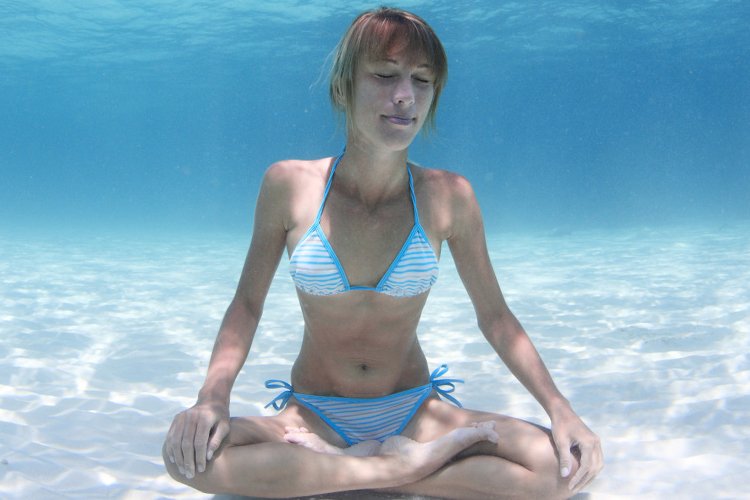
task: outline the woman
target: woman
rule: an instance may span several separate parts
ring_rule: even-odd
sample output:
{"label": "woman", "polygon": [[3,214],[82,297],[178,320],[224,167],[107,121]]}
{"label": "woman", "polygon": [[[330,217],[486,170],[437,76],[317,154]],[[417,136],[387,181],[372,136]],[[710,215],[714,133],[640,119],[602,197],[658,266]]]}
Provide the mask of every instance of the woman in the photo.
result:
{"label": "woman", "polygon": [[[481,216],[470,184],[460,176],[407,163],[407,149],[423,125],[432,126],[448,67],[441,43],[423,19],[402,10],[382,8],[359,15],[340,42],[333,65],[330,91],[334,106],[345,113],[348,133],[345,151],[338,157],[307,161],[285,161],[272,165],[266,172],[256,208],[253,238],[235,296],[228,309],[215,342],[206,380],[193,407],[175,416],[164,446],[164,460],[172,477],[201,490],[267,497],[291,497],[346,490],[379,489],[452,498],[537,497],[568,497],[583,488],[603,467],[599,440],[584,424],[558,390],[524,330],[507,307],[489,261]],[[551,416],[552,431],[509,417],[464,409],[448,394],[455,380],[443,378],[445,366],[430,373],[415,330],[436,274],[442,242],[446,241],[477,313],[479,327],[496,352]],[[292,369],[291,384],[272,380],[266,385],[283,389],[272,403],[281,412],[273,417],[228,418],[229,395],[235,379],[248,354],[269,286],[285,248],[305,321],[301,351]]]}

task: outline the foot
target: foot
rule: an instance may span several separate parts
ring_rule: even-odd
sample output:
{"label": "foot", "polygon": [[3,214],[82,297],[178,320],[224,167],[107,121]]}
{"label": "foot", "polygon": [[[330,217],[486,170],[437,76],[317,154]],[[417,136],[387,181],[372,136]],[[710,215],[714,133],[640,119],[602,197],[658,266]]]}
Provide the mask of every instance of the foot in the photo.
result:
{"label": "foot", "polygon": [[494,429],[496,423],[490,422],[474,423],[469,427],[458,428],[439,438],[425,443],[419,443],[403,436],[394,436],[385,440],[380,449],[380,454],[384,456],[391,456],[399,462],[399,468],[406,473],[410,482],[421,479],[434,472],[444,465],[460,452],[481,441],[489,441],[497,444],[498,436]]}
{"label": "foot", "polygon": [[343,450],[346,455],[364,457],[374,456],[379,455],[382,445],[378,440],[369,440],[357,443]]}
{"label": "foot", "polygon": [[317,435],[302,427],[285,427],[286,432],[284,436],[285,441],[302,446],[317,452],[333,454],[365,457],[366,456],[374,456],[378,454],[382,444],[376,440],[364,441],[347,448],[341,448],[330,444]]}
{"label": "foot", "polygon": [[302,446],[316,452],[343,455],[345,450],[331,444],[324,440],[316,434],[311,432],[306,427],[285,427],[284,440],[289,443]]}

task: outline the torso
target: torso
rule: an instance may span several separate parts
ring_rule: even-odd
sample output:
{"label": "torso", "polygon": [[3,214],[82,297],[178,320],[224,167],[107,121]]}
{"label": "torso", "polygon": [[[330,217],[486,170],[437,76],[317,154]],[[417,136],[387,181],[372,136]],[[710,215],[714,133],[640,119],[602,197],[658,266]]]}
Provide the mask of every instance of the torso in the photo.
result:
{"label": "torso", "polygon": [[[292,385],[300,392],[351,397],[378,397],[426,383],[429,377],[428,367],[416,336],[416,329],[428,292],[410,297],[394,297],[377,292],[356,290],[330,296],[316,296],[297,290],[306,326],[302,346],[292,371]],[[414,225],[412,201],[406,184],[402,193],[370,210],[356,200],[337,190],[335,181],[327,198],[321,221],[321,227],[339,259],[351,285],[375,286],[392,262]],[[314,161],[294,161],[288,167],[294,170],[289,191],[286,250],[290,256],[301,239],[313,223],[318,212],[333,159],[328,158]],[[446,239],[450,227],[449,212],[443,187],[448,173],[411,165],[420,221],[435,253],[439,257],[442,241]]]}

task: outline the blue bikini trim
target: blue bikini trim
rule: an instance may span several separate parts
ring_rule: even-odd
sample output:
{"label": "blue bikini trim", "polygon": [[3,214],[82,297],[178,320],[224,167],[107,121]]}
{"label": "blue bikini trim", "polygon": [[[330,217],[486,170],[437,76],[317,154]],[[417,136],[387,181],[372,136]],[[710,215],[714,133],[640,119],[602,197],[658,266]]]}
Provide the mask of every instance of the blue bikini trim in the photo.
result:
{"label": "blue bikini trim", "polygon": [[285,389],[264,407],[272,407],[278,411],[284,408],[291,397],[320,417],[350,445],[369,440],[383,441],[387,438],[401,433],[424,401],[434,391],[457,406],[462,407],[461,403],[452,395],[456,383],[463,383],[462,379],[440,378],[448,372],[447,364],[442,364],[432,372],[428,384],[378,398],[351,398],[305,394],[296,392],[289,383],[276,379],[266,381],[265,386],[269,389]]}

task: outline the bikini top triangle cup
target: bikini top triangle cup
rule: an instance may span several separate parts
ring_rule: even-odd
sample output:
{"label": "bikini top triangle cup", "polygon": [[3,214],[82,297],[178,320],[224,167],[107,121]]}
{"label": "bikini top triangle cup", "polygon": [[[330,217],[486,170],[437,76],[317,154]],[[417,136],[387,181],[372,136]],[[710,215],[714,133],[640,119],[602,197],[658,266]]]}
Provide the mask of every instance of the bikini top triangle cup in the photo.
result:
{"label": "bikini top triangle cup", "polygon": [[430,289],[437,279],[438,273],[438,261],[419,219],[411,171],[407,163],[410,196],[412,201],[414,216],[414,225],[408,237],[386,272],[375,287],[361,286],[352,286],[334,250],[327,239],[320,225],[321,215],[332,184],[334,173],[343,155],[343,152],[333,164],[316,218],[310,228],[301,239],[292,253],[290,260],[290,273],[297,288],[308,294],[317,295],[334,295],[356,290],[369,290],[397,297],[409,297],[418,295]]}

